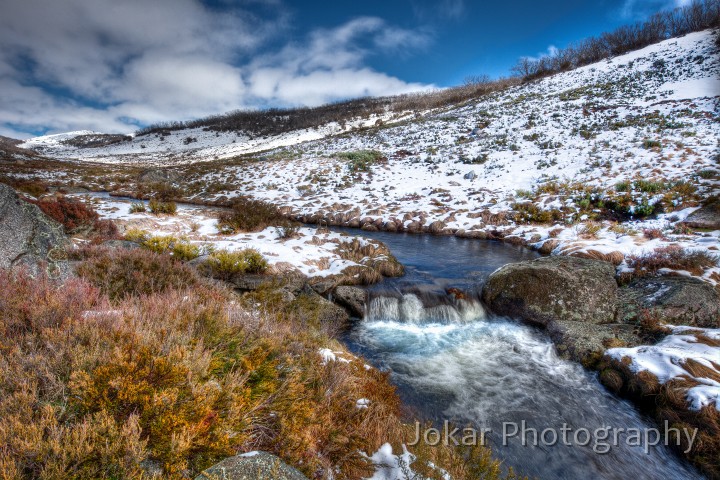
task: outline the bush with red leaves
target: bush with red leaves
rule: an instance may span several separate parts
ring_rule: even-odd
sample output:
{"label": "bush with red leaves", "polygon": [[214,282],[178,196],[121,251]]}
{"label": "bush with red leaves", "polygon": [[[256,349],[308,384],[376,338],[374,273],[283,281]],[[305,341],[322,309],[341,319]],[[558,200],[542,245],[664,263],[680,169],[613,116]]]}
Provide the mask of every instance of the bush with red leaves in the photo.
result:
{"label": "bush with red leaves", "polygon": [[81,202],[63,197],[51,200],[45,199],[37,201],[32,200],[28,200],[28,202],[35,204],[47,215],[63,225],[65,227],[65,231],[69,234],[92,230],[96,222],[99,221],[99,216],[92,208]]}

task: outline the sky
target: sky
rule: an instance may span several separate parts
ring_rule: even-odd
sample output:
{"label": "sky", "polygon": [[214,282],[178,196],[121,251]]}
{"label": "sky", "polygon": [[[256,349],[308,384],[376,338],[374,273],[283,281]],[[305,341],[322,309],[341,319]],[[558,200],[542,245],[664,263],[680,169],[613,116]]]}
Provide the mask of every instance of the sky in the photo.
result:
{"label": "sky", "polygon": [[191,119],[233,110],[317,105],[355,97],[399,94],[458,85],[471,75],[506,76],[520,56],[536,57],[574,41],[644,18],[652,12],[684,4],[689,0],[535,0],[485,1],[455,0],[367,0],[347,2],[267,0],[1,0],[0,5],[0,135],[18,138],[77,130],[91,130],[109,133],[128,133],[151,123]]}

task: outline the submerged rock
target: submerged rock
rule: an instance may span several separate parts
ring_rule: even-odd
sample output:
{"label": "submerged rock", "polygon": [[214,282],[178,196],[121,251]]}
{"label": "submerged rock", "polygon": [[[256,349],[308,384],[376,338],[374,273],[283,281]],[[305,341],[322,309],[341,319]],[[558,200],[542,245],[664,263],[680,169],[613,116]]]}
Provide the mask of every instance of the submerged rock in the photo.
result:
{"label": "submerged rock", "polygon": [[482,291],[482,298],[491,310],[498,314],[519,318],[526,321],[542,325],[546,325],[552,321],[570,321],[597,324],[614,322],[617,299],[617,286],[614,266],[610,263],[574,257],[556,256],[506,265],[495,272],[490,276]]}
{"label": "submerged rock", "polygon": [[264,452],[252,452],[228,458],[209,468],[196,477],[195,480],[308,480],[304,475],[275,456]]}
{"label": "submerged rock", "polygon": [[694,326],[709,328],[720,328],[720,295],[709,283],[694,278],[671,276],[663,277],[645,278],[634,281],[627,287],[619,290],[620,298],[620,318],[625,321],[631,321],[635,319],[641,310],[646,310],[661,323]]}
{"label": "submerged rock", "polygon": [[61,225],[44,214],[37,206],[21,200],[14,190],[9,186],[0,183],[0,268],[25,267],[36,272],[41,264],[46,264],[49,275],[64,277],[69,275],[70,270],[65,259],[64,250],[69,243]]}

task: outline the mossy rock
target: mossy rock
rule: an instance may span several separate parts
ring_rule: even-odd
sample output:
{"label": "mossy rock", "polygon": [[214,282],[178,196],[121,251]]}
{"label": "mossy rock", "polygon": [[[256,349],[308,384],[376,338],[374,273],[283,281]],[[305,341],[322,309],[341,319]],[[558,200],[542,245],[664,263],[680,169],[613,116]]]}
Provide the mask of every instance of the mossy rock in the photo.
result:
{"label": "mossy rock", "polygon": [[19,198],[11,187],[0,183],[0,268],[25,267],[36,273],[41,265],[46,265],[48,272],[52,276],[67,277],[70,271],[64,255],[65,249],[69,243],[61,225],[46,215],[35,205],[26,202]]}
{"label": "mossy rock", "polygon": [[661,323],[665,323],[673,325],[684,325],[708,328],[720,328],[720,295],[709,283],[693,278],[673,276],[665,276],[652,278],[644,278],[636,280],[626,287],[619,290],[620,306],[620,320],[630,323],[635,321],[641,310],[647,310]]}
{"label": "mossy rock", "polygon": [[196,477],[195,480],[308,480],[304,475],[275,456],[264,452],[252,452],[250,453],[230,457],[209,468]]}
{"label": "mossy rock", "polygon": [[569,321],[595,324],[610,323],[614,321],[617,302],[617,286],[614,266],[608,262],[572,257],[556,256],[536,259],[531,261],[509,264],[499,269],[490,276],[483,289],[482,296],[483,300],[494,313],[513,317],[544,326],[553,321]]}
{"label": "mossy rock", "polygon": [[616,347],[622,346],[627,347],[635,346],[641,344],[641,339],[633,326],[622,324],[605,324],[601,325],[570,321],[555,321],[546,326],[560,356],[580,363],[587,368],[591,369],[595,368],[609,346]]}

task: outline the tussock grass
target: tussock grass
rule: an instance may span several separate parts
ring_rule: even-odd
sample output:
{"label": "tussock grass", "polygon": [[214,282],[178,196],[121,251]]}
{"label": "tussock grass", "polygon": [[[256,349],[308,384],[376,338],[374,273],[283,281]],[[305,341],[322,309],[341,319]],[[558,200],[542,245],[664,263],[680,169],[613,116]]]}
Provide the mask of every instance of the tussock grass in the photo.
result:
{"label": "tussock grass", "polygon": [[155,199],[151,199],[149,202],[148,207],[151,213],[158,215],[160,214],[173,215],[177,214],[177,206],[175,202],[171,201],[163,201]]}
{"label": "tussock grass", "polygon": [[352,261],[360,265],[348,267],[343,271],[343,284],[354,284],[367,285],[379,282],[384,277],[396,277],[404,275],[404,267],[392,254],[385,244],[378,242],[368,242],[354,237],[351,241],[339,242],[335,252],[343,259]]}
{"label": "tussock grass", "polygon": [[703,251],[689,250],[676,245],[669,245],[669,246],[658,248],[654,252],[641,255],[637,255],[629,256],[627,260],[628,266],[634,269],[633,277],[639,277],[652,276],[657,275],[660,269],[682,270],[690,272],[694,275],[701,276],[706,268],[714,267],[718,261],[718,257]]}
{"label": "tussock grass", "polygon": [[246,197],[240,197],[233,200],[230,212],[222,212],[219,217],[218,222],[218,227],[221,232],[226,234],[240,232],[255,232],[260,231],[270,226],[284,226],[290,223],[275,205],[260,200],[256,200]]}
{"label": "tussock grass", "polygon": [[[671,427],[681,429],[698,429],[697,437],[691,449],[686,439],[681,436],[679,447],[675,435],[667,439],[669,445],[676,447],[680,452],[691,451],[686,456],[711,478],[720,477],[720,462],[716,453],[720,450],[720,414],[714,405],[709,405],[696,412],[688,409],[687,390],[700,384],[691,377],[675,378],[663,384],[652,374],[646,371],[635,374],[629,368],[629,359],[625,358],[620,361],[612,360],[606,357],[600,365],[600,378],[604,385],[615,392],[633,399],[655,416],[656,420],[661,423],[667,421]],[[690,359],[681,365],[689,374],[698,378],[708,378],[720,381],[719,369],[720,365],[714,364],[715,370]]]}
{"label": "tussock grass", "polygon": [[228,280],[235,275],[247,273],[255,274],[264,273],[268,267],[268,261],[262,256],[260,252],[254,249],[245,249],[237,251],[220,250],[212,252],[209,257],[204,263],[204,267],[208,269],[214,278]]}

